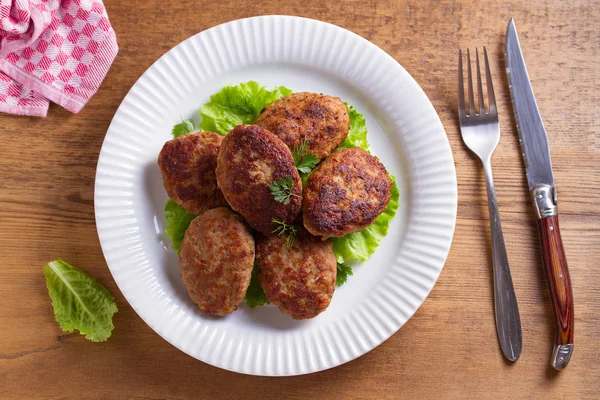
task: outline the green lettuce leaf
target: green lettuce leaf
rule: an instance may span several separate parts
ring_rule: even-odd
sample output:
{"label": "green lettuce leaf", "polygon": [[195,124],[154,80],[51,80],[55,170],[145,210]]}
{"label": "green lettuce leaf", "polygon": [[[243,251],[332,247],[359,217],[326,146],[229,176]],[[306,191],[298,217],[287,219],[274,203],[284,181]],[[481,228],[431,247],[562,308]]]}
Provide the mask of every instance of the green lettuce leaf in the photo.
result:
{"label": "green lettuce leaf", "polygon": [[359,147],[369,152],[369,144],[367,138],[367,133],[366,120],[362,114],[357,111],[354,107],[345,103],[348,109],[350,120],[350,128],[347,136],[345,140],[338,148],[351,147]]}
{"label": "green lettuce leaf", "polygon": [[249,286],[246,293],[245,300],[247,304],[250,308],[254,308],[259,306],[263,306],[270,303],[267,299],[263,289],[260,284],[258,276],[259,270],[257,264],[255,264],[252,272],[251,279]]}
{"label": "green lettuce leaf", "polygon": [[181,117],[181,123],[174,125],[172,132],[173,137],[176,138],[182,135],[196,131],[198,129],[196,124],[194,120],[190,119],[185,120]]}
{"label": "green lettuce leaf", "polygon": [[169,199],[164,207],[166,224],[165,231],[169,236],[171,240],[173,249],[174,249],[179,253],[181,245],[185,232],[192,221],[197,216],[190,213],[178,205],[173,200]]}
{"label": "green lettuce leaf", "polygon": [[281,97],[291,94],[291,90],[282,86],[276,88],[271,92],[253,80],[236,86],[227,86],[217,93],[210,97],[210,101],[202,106],[200,110],[202,121],[200,126],[201,130],[214,132],[225,135],[237,125],[246,124],[252,124],[258,117],[263,108]]}
{"label": "green lettuce leaf", "polygon": [[109,338],[114,327],[112,320],[113,316],[118,310],[113,297],[107,289],[93,278],[84,272],[62,260],[58,259],[47,264],[43,269],[56,320],[59,324],[61,329],[66,332],[72,332],[76,329],[90,341],[99,342],[105,341]]}
{"label": "green lettuce leaf", "polygon": [[392,181],[391,194],[391,198],[387,208],[373,223],[362,231],[351,233],[340,238],[333,238],[334,253],[339,264],[346,264],[353,261],[365,261],[370,255],[374,253],[379,244],[388,231],[390,222],[395,215],[399,205],[399,190],[394,176],[390,175]]}

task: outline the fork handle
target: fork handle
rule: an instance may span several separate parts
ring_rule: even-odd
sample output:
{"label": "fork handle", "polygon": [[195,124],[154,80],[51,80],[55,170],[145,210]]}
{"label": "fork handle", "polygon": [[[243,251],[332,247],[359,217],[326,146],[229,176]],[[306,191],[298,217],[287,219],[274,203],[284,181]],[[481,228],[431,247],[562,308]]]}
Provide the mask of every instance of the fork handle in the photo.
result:
{"label": "fork handle", "polygon": [[494,282],[494,298],[496,326],[500,345],[504,355],[509,361],[515,361],[519,358],[522,348],[522,334],[519,310],[510,271],[501,225],[492,175],[491,163],[488,159],[484,164],[487,192],[492,244],[492,251]]}
{"label": "fork handle", "polygon": [[554,187],[547,185],[538,185],[532,189],[532,195],[537,213],[537,223],[541,247],[544,270],[554,312],[556,327],[556,336],[551,363],[554,368],[560,370],[566,367],[574,349],[574,310],[573,297],[570,276],[561,237],[558,219],[557,202]]}

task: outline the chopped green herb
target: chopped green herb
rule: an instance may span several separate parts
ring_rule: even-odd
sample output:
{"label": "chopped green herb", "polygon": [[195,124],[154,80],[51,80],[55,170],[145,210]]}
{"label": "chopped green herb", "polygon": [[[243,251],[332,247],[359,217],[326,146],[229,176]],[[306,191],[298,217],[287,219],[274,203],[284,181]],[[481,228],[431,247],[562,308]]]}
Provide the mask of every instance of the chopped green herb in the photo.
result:
{"label": "chopped green herb", "polygon": [[294,159],[294,162],[296,166],[301,162],[303,156],[304,156],[308,149],[308,141],[305,139],[297,146],[292,150],[292,154]]}
{"label": "chopped green herb", "polygon": [[292,153],[294,160],[295,165],[300,174],[309,174],[315,168],[318,163],[318,158],[311,153],[307,153],[308,147],[308,141],[305,139],[301,144],[293,149]]}
{"label": "chopped green herb", "polygon": [[348,276],[354,275],[351,267],[345,264],[341,263],[337,263],[336,285],[338,287],[344,284],[347,280]]}
{"label": "chopped green herb", "polygon": [[268,186],[275,200],[276,201],[285,205],[289,205],[291,196],[301,197],[293,193],[294,182],[291,176],[286,176],[288,177],[278,179]]}
{"label": "chopped green herb", "polygon": [[302,159],[300,163],[296,165],[297,170],[301,173],[305,174],[309,174],[316,167],[318,163],[318,161],[317,157],[310,153],[307,153]]}
{"label": "chopped green herb", "polygon": [[278,220],[276,219],[272,219],[272,222],[278,225],[273,232],[280,236],[288,233],[287,237],[284,244],[288,248],[292,246],[295,242],[297,232],[297,228],[294,226]]}
{"label": "chopped green herb", "polygon": [[284,246],[288,248],[292,247],[294,245],[296,238],[295,234],[288,234],[288,235],[284,243]]}

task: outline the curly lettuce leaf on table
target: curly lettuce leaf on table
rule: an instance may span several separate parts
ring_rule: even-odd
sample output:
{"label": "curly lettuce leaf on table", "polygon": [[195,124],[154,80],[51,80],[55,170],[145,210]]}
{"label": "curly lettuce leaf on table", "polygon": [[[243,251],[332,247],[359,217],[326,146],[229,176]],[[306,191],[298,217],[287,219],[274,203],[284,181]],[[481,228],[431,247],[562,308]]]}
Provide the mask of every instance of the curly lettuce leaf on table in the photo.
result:
{"label": "curly lettuce leaf on table", "polygon": [[107,289],[94,278],[77,268],[62,260],[58,259],[47,264],[43,269],[56,320],[64,332],[72,332],[76,329],[90,341],[99,342],[105,341],[109,338],[114,327],[112,320],[113,316],[118,310],[113,297]]}
{"label": "curly lettuce leaf on table", "polygon": [[[234,86],[227,86],[211,97],[209,102],[201,107],[200,113],[202,121],[199,128],[203,131],[212,131],[225,135],[237,125],[254,123],[263,108],[281,97],[291,94],[291,90],[282,86],[270,91],[256,82],[251,81]],[[352,273],[351,263],[365,260],[374,253],[379,244],[388,231],[390,222],[396,213],[399,203],[399,191],[394,178],[390,174],[392,181],[392,193],[390,202],[386,210],[378,217],[374,223],[362,231],[349,234],[341,238],[333,238],[334,250],[338,263],[336,285],[341,287]],[[187,228],[195,216],[188,213],[170,199],[165,207],[166,231],[171,238],[174,249],[179,252],[181,241]],[[347,138],[339,147],[360,147],[369,152],[365,117],[353,107],[347,104],[350,118],[350,128]],[[246,303],[253,308],[268,303],[257,278],[257,268],[255,267],[249,288],[246,295]],[[304,185],[314,166],[299,171]],[[301,158],[295,164],[301,165]]]}

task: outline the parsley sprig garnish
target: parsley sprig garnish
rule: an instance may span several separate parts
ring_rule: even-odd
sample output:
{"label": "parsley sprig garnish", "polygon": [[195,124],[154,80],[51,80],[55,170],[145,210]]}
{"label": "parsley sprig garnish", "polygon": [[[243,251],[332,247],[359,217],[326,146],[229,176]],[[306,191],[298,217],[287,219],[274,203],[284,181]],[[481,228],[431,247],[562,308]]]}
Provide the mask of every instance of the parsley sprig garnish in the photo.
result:
{"label": "parsley sprig garnish", "polygon": [[297,228],[294,226],[278,220],[276,219],[272,219],[272,222],[278,226],[272,231],[279,236],[283,235],[287,233],[288,234],[286,239],[284,245],[289,248],[294,244],[296,237],[297,232]]}
{"label": "parsley sprig garnish", "polygon": [[305,138],[299,145],[293,148],[292,153],[294,160],[295,165],[297,165],[301,162],[302,158],[307,151],[308,149],[308,142]]}
{"label": "parsley sprig garnish", "polygon": [[297,170],[301,173],[305,173],[307,174],[311,172],[316,166],[318,162],[318,159],[314,155],[309,153],[304,156],[299,164],[296,165]]}
{"label": "parsley sprig garnish", "polygon": [[285,205],[288,205],[292,196],[299,197],[301,196],[293,193],[294,182],[291,176],[286,176],[288,177],[278,179],[268,186],[275,200],[276,201]]}
{"label": "parsley sprig garnish", "polygon": [[298,171],[302,173],[308,174],[315,168],[318,163],[317,157],[311,153],[307,153],[308,147],[308,141],[305,139],[300,145],[295,147],[292,152],[293,157],[295,165]]}
{"label": "parsley sprig garnish", "polygon": [[337,263],[336,284],[336,286],[340,286],[344,284],[349,276],[353,275],[353,272],[351,267],[347,265],[339,263]]}

